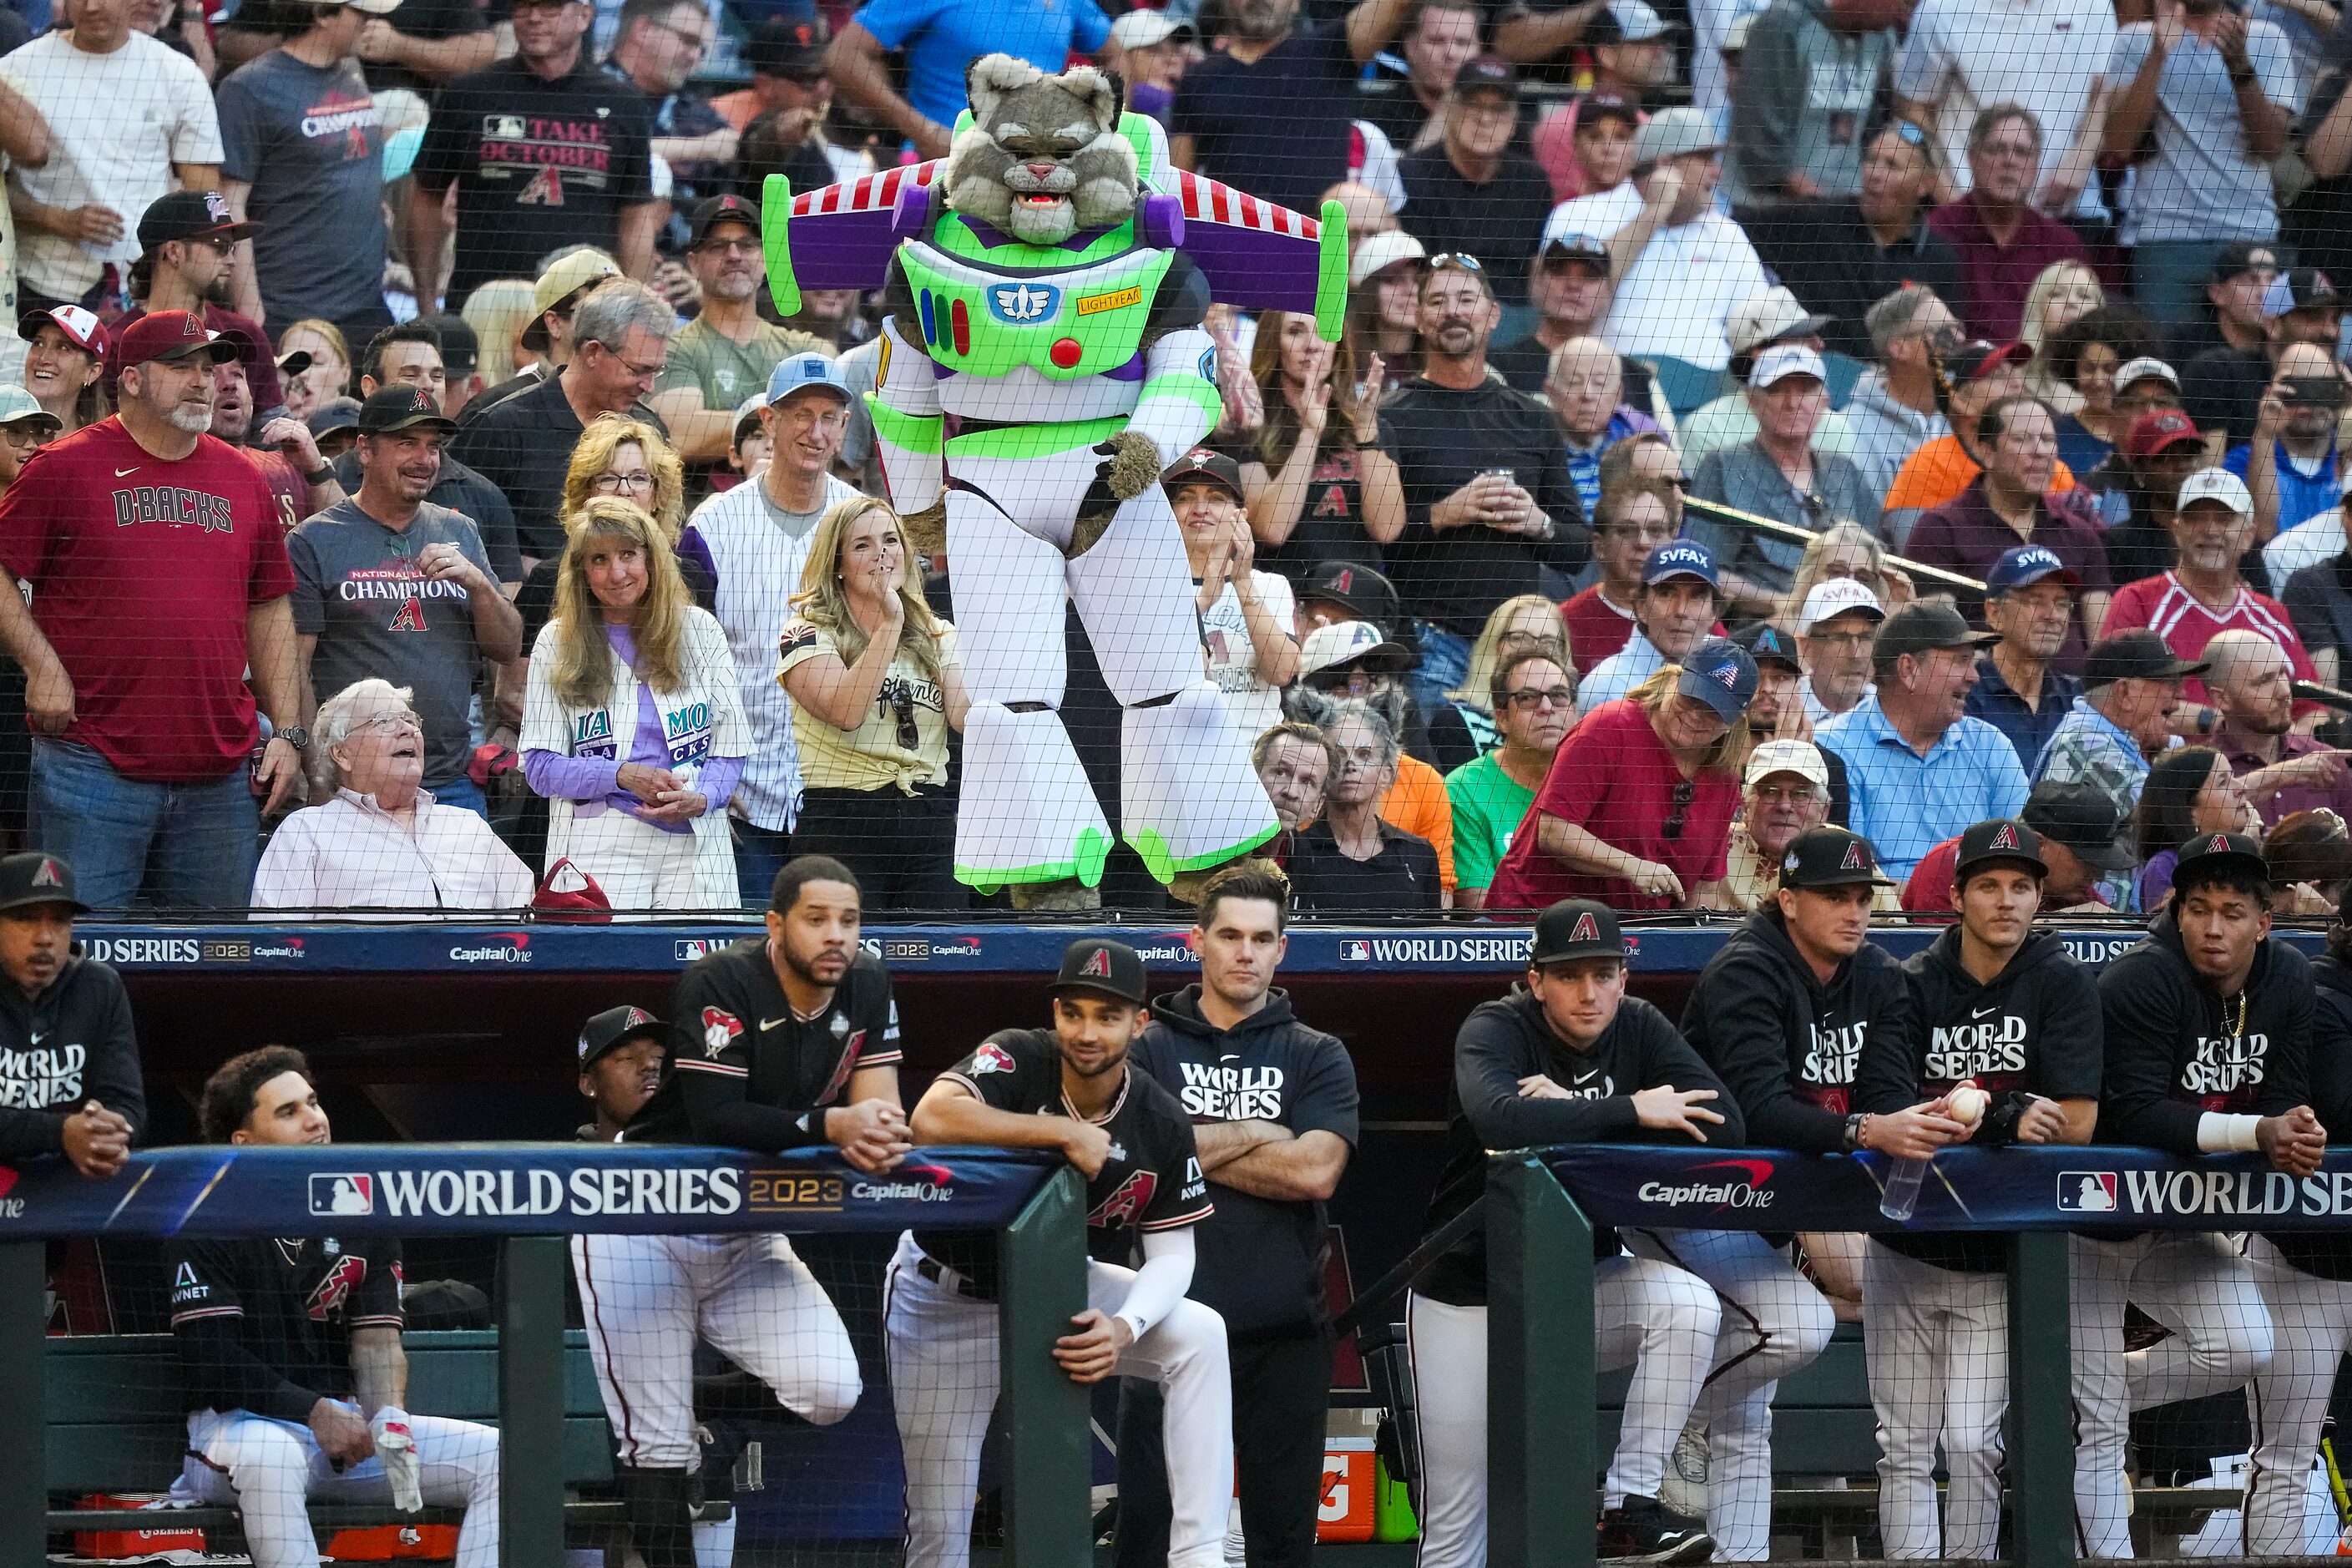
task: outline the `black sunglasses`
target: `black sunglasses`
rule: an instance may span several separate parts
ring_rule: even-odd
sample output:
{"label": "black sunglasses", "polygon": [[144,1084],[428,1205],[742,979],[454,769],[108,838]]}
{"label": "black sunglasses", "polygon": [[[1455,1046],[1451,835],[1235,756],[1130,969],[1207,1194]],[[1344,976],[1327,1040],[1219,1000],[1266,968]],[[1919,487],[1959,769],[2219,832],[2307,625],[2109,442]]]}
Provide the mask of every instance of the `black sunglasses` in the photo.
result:
{"label": "black sunglasses", "polygon": [[1662,827],[1663,837],[1670,841],[1679,840],[1683,833],[1687,812],[1695,798],[1695,781],[1685,779],[1676,783],[1672,796],[1673,811]]}
{"label": "black sunglasses", "polygon": [[889,695],[888,700],[896,717],[896,737],[898,745],[904,751],[920,752],[920,735],[916,724],[914,704],[910,692],[902,688]]}

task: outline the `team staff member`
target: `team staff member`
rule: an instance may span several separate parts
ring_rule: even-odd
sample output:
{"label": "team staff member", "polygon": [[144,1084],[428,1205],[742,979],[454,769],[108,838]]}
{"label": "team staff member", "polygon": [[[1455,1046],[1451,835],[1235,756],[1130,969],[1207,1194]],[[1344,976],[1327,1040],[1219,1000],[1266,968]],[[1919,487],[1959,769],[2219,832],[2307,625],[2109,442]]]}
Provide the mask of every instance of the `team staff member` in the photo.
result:
{"label": "team staff member", "polygon": [[[909,1147],[898,1090],[898,1023],[887,976],[878,960],[860,952],[861,889],[846,868],[820,857],[802,857],[777,876],[765,935],[694,962],[678,981],[663,1083],[622,1135],[628,1142],[710,1144],[762,1152],[831,1142],[856,1169],[875,1173],[892,1168]],[[692,1351],[698,1334],[736,1364],[764,1381],[789,1410],[821,1426],[846,1417],[863,1387],[853,1347],[835,1307],[782,1235],[688,1236],[581,1235],[571,1242],[594,1363],[619,1449],[617,1480],[646,1568],[692,1568],[688,1520],[699,1458],[692,1405]]]}
{"label": "team staff member", "polygon": [[[1456,1035],[1446,1160],[1423,1228],[1433,1235],[1484,1194],[1489,1150],[1568,1142],[1746,1143],[1744,1122],[1730,1095],[1654,1005],[1625,994],[1628,949],[1614,913],[1599,902],[1570,899],[1552,905],[1536,921],[1526,978],[1504,998],[1480,1005]],[[1656,1258],[1625,1255],[1610,1231],[1596,1232],[1595,1306],[1597,1366],[1633,1366],[1616,1450],[1605,1479],[1596,1551],[1601,1558],[1684,1563],[1706,1561],[1715,1542],[1701,1524],[1663,1507],[1657,1497],[1676,1442],[1730,1336],[1717,1332],[1725,1313],[1705,1281]],[[1485,1562],[1486,1535],[1487,1287],[1484,1223],[1478,1223],[1421,1277],[1407,1300],[1423,1473],[1420,1568],[1476,1568]]]}
{"label": "team staff member", "polygon": [[[1358,1142],[1358,1090],[1352,1062],[1339,1039],[1299,1022],[1274,979],[1286,947],[1287,878],[1261,863],[1244,862],[1220,872],[1206,884],[1190,941],[1201,962],[1201,981],[1157,1000],[1130,1055],[1133,1067],[1168,1090],[1190,1117],[1215,1212],[1197,1226],[1192,1298],[1218,1311],[1227,1329],[1240,1504],[1250,1563],[1269,1568],[1303,1568],[1312,1556],[1320,1498],[1332,1348],[1321,1271],[1327,1247],[1325,1209]],[[1124,1568],[1156,1568],[1167,1561],[1167,1508],[1156,1399],[1131,1380],[1125,1387],[1118,1436],[1120,1503],[1118,1560]]]}
{"label": "team staff member", "polygon": [[[2310,1175],[2325,1152],[2326,1132],[2307,1100],[2314,999],[2309,962],[2271,933],[2269,868],[2252,837],[2203,833],[2180,847],[2169,902],[2145,939],[2100,974],[2106,1066],[2099,1129],[2107,1142],[2149,1146],[2185,1158],[2221,1152],[2262,1152],[2277,1171]],[[2083,1556],[2132,1556],[2124,1471],[2129,1410],[2237,1389],[2273,1356],[2273,1327],[2248,1264],[2220,1233],[2170,1231],[2074,1240],[2073,1325],[2074,1401],[2077,1411],[2076,1508]],[[2126,1300],[2172,1332],[2169,1338],[2126,1358],[2122,1342]]]}
{"label": "team staff member", "polygon": [[[2304,1487],[2343,1355],[2352,1349],[2352,1238],[2331,1233],[2276,1232],[2250,1235],[2245,1251],[2273,1325],[2273,1354],[2253,1378],[2252,1479],[2245,1518],[2245,1552],[2285,1556],[2305,1553]],[[2311,964],[2315,988],[2309,1073],[2312,1108],[2325,1127],[2352,1128],[2352,900],[2346,901],[2328,929],[2326,953]]]}
{"label": "team staff member", "polygon": [[[1184,1299],[1195,1268],[1195,1228],[1213,1210],[1189,1118],[1153,1078],[1129,1068],[1129,1048],[1145,1018],[1145,968],[1136,950],[1118,942],[1084,938],[1067,947],[1053,991],[1053,1029],[1002,1029],[936,1079],[915,1108],[913,1132],[923,1143],[1055,1150],[1087,1178],[1088,1306],[1053,1351],[1065,1373],[1083,1385],[1117,1374],[1159,1384],[1165,1401],[1163,1436],[1172,1515],[1165,1560],[1170,1568],[1223,1568],[1225,1522],[1234,1489],[1232,1413],[1224,1323],[1210,1307]],[[995,1237],[969,1232],[906,1232],[887,1276],[886,1340],[908,1488],[907,1568],[965,1568],[982,1444],[1000,1386]],[[1142,1268],[1124,1268],[1140,1245]]]}
{"label": "team staff member", "polygon": [[[1883,882],[1869,841],[1843,829],[1820,826],[1791,841],[1772,900],[1740,924],[1704,969],[1681,1022],[1684,1036],[1731,1091],[1754,1144],[1819,1154],[1873,1148],[1897,1157],[1923,1157],[1962,1133],[1959,1125],[1921,1108],[1866,1116],[1849,1103],[1864,1038],[1874,1032],[1894,1036],[1896,1047],[1914,1052],[1917,1020],[1897,961],[1866,939],[1874,889]],[[1833,1326],[1832,1309],[1820,1292],[1754,1232],[1635,1232],[1627,1237],[1635,1252],[1678,1263],[1711,1283],[1727,1302],[1725,1344],[1743,1335],[1759,1352],[1726,1363],[1695,1414],[1709,1435],[1709,1529],[1725,1561],[1762,1560],[1769,1547],[1771,1399],[1778,1379],[1807,1364],[1826,1343]],[[1832,1284],[1849,1284],[1858,1248],[1846,1237],[1807,1237],[1805,1246]]]}
{"label": "team staff member", "polygon": [[[2089,971],[2067,956],[2057,933],[2032,928],[2048,873],[2039,834],[2021,821],[1999,817],[1974,825],[1962,835],[1949,901],[1960,921],[1905,965],[1919,1011],[1913,1055],[1900,1055],[1900,1036],[1878,1030],[1864,1039],[1856,1089],[1863,1107],[1898,1111],[1927,1100],[1949,1108],[1950,1091],[1969,1082],[1991,1097],[1971,1135],[1977,1145],[2086,1143],[2095,1122],[2101,1075],[2101,1019],[2096,988]],[[1991,1559],[2000,1512],[2001,1426],[2008,1393],[2006,1246],[1998,1235],[1874,1234],[1865,1247],[1862,1319],[1881,1445],[1879,1506],[1882,1536],[1889,1558]],[[1934,1473],[1940,1441],[1949,1477],[1940,1534]]]}
{"label": "team staff member", "polygon": [[[316,1568],[320,1560],[305,1501],[392,1504],[411,1513],[425,1504],[464,1507],[456,1568],[494,1568],[499,1562],[499,1435],[480,1424],[407,1414],[400,1242],[396,1238],[175,1239],[164,1251],[173,1282],[169,1316],[187,1394],[189,1447],[174,1498],[238,1510],[255,1568]],[[239,1145],[326,1146],[332,1130],[301,1053],[273,1045],[230,1058],[205,1084],[198,1107],[205,1140]]]}
{"label": "team staff member", "polygon": [[131,1012],[121,978],[110,966],[72,952],[74,917],[89,910],[77,898],[73,868],[59,857],[28,851],[0,859],[0,1162],[62,1152],[85,1177],[102,1178],[119,1173],[144,1128],[146,1110]]}

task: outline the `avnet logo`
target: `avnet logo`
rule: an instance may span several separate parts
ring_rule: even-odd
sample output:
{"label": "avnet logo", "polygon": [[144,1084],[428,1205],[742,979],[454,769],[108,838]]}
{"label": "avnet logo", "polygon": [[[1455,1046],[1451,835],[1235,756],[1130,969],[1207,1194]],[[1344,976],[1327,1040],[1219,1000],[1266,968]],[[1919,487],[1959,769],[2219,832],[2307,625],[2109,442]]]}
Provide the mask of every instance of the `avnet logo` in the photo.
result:
{"label": "avnet logo", "polygon": [[[1635,1192],[1639,1201],[1672,1207],[1694,1206],[1759,1209],[1769,1206],[1776,1194],[1766,1188],[1773,1170],[1769,1163],[1762,1161],[1729,1160],[1689,1167],[1686,1181],[1644,1183]],[[1724,1175],[1708,1180],[1706,1172],[1723,1172]]]}

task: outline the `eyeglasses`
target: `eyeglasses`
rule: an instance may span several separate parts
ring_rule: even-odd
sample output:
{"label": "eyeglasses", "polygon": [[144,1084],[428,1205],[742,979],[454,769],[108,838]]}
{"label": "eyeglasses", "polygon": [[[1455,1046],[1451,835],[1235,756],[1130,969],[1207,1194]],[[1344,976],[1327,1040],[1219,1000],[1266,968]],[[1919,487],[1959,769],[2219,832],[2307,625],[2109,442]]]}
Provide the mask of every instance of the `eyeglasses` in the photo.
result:
{"label": "eyeglasses", "polygon": [[11,447],[23,451],[34,450],[41,446],[46,433],[42,426],[30,421],[0,426],[0,439],[4,439]]}
{"label": "eyeglasses", "polygon": [[1560,686],[1548,689],[1524,689],[1508,693],[1506,700],[1511,707],[1524,710],[1533,710],[1548,704],[1558,709],[1565,710],[1573,707],[1576,694],[1571,687]]}
{"label": "eyeglasses", "polygon": [[919,752],[921,748],[919,732],[916,725],[914,702],[910,692],[903,687],[889,694],[888,699],[896,717],[896,741],[900,749],[909,752]]}
{"label": "eyeglasses", "polygon": [[1670,841],[1678,841],[1683,833],[1688,810],[1695,798],[1696,787],[1694,780],[1684,779],[1675,784],[1672,797],[1673,811],[1662,826],[1662,837]]}
{"label": "eyeglasses", "polygon": [[421,718],[414,711],[403,711],[398,713],[383,715],[353,726],[352,731],[354,735],[370,731],[382,730],[390,732],[414,731],[421,733]]}
{"label": "eyeglasses", "polygon": [[633,381],[642,385],[649,384],[659,377],[666,366],[664,363],[656,363],[650,365],[641,365],[626,360],[615,348],[603,343],[591,343],[597,349],[618,363]]}
{"label": "eyeglasses", "polygon": [[708,49],[712,40],[710,33],[682,28],[667,22],[653,21],[646,24],[651,27],[668,34],[681,42],[690,46],[698,52]]}
{"label": "eyeglasses", "polygon": [[1520,630],[1509,630],[1501,634],[1497,644],[1507,647],[1521,646],[1540,649],[1565,649],[1565,639],[1559,635],[1530,632]]}
{"label": "eyeglasses", "polygon": [[1788,804],[1802,805],[1818,802],[1821,797],[1815,787],[1809,783],[1787,787],[1760,784],[1755,786],[1752,793],[1757,800],[1767,805]]}
{"label": "eyeglasses", "polygon": [[603,495],[617,495],[625,490],[650,494],[656,489],[657,481],[649,472],[640,471],[627,473],[604,472],[595,477],[591,487],[596,493]]}
{"label": "eyeglasses", "polygon": [[738,252],[756,256],[761,253],[761,244],[758,239],[750,237],[722,237],[707,239],[694,248],[697,254],[733,253]]}

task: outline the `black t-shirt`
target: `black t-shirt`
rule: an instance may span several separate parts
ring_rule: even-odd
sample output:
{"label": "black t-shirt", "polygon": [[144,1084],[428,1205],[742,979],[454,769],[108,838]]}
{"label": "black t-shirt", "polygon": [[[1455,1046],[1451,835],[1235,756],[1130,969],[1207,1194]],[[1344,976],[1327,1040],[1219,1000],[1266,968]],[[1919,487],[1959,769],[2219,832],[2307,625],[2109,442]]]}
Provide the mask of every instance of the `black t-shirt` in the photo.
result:
{"label": "black t-shirt", "polygon": [[479,284],[500,278],[535,278],[547,253],[581,242],[616,251],[622,209],[653,199],[649,166],[650,106],[641,91],[588,65],[584,51],[575,70],[551,82],[512,59],[454,79],[438,94],[414,167],[419,188],[435,196],[457,184],[457,258],[446,295],[453,306]]}
{"label": "black t-shirt", "polygon": [[1341,27],[1318,30],[1303,24],[1274,49],[1247,66],[1223,52],[1213,52],[1187,69],[1176,90],[1169,128],[1172,135],[1194,137],[1194,171],[1258,197],[1310,215],[1318,210],[1322,191],[1347,176],[1359,96],[1353,87],[1358,69]]}
{"label": "black t-shirt", "polygon": [[301,1423],[320,1397],[348,1399],[352,1391],[348,1334],[360,1327],[402,1327],[400,1241],[376,1238],[348,1243],[330,1238],[175,1240],[166,1245],[165,1260],[172,1272],[169,1322],[178,1343],[189,1410],[247,1410],[263,1416]]}
{"label": "black t-shirt", "polygon": [[[429,41],[439,41],[488,30],[506,16],[510,7],[502,0],[485,5],[482,0],[405,0],[384,18],[395,31],[406,37]],[[369,64],[365,68],[370,86],[376,89],[404,88],[429,98],[437,82],[404,66]]]}
{"label": "black t-shirt", "polygon": [[1509,306],[1526,302],[1529,258],[1536,253],[1554,204],[1549,176],[1530,157],[1507,149],[1492,179],[1480,184],[1463,177],[1442,144],[1402,159],[1400,174],[1409,200],[1400,225],[1422,240],[1429,253],[1465,252],[1479,258],[1501,302]]}
{"label": "black t-shirt", "polygon": [[[2352,276],[2352,172],[2330,179],[2315,181],[2292,205],[2282,213],[2284,240],[2293,247],[2297,265],[2315,267],[2336,279]],[[2313,87],[2308,106],[2294,139],[2299,149],[2317,127],[2336,109],[2352,77],[2340,66],[2325,73]]]}
{"label": "black t-shirt", "polygon": [[[1108,1112],[1093,1120],[1110,1139],[1110,1152],[1100,1171],[1087,1182],[1088,1255],[1098,1261],[1131,1267],[1143,1234],[1196,1225],[1213,1213],[1189,1118],[1160,1083],[1129,1066]],[[1076,1116],[1063,1091],[1059,1047],[1053,1030],[1030,1028],[999,1030],[941,1076],[961,1085],[992,1109],[1019,1114]],[[997,1278],[995,1236],[990,1232],[917,1230],[914,1237],[927,1254],[965,1276],[992,1299]]]}
{"label": "black t-shirt", "polygon": [[[1366,530],[1360,454],[1368,450],[1386,450],[1384,431],[1371,444],[1343,445],[1332,432],[1344,416],[1334,410],[1329,417],[1297,523],[1282,546],[1259,546],[1255,559],[1259,568],[1278,572],[1297,586],[1323,562],[1341,561],[1385,571],[1383,549]],[[1219,449],[1240,464],[1262,464],[1270,480],[1284,467],[1281,459],[1269,463],[1255,438],[1219,443]]]}
{"label": "black t-shirt", "polygon": [[1318,912],[1435,910],[1441,907],[1442,892],[1436,852],[1428,840],[1384,822],[1381,824],[1381,851],[1370,860],[1358,861],[1340,852],[1328,821],[1320,820],[1294,835],[1286,866],[1300,910]]}
{"label": "black t-shirt", "polygon": [[2183,408],[2200,431],[2226,427],[2231,444],[2250,442],[2262,395],[2275,376],[2274,366],[2263,348],[2235,350],[2223,347],[2200,354],[2181,370]]}
{"label": "black t-shirt", "polygon": [[1882,249],[1853,197],[1836,201],[1791,202],[1742,212],[1740,220],[1759,257],[1808,310],[1835,318],[1822,332],[1828,348],[1866,362],[1877,359],[1864,321],[1864,313],[1879,300],[1910,283],[1927,288],[1948,301],[1962,299],[1961,263],[1953,245],[1927,227],[1923,208],[1911,233]]}
{"label": "black t-shirt", "polygon": [[[585,428],[566,397],[561,374],[518,395],[459,427],[448,451],[506,496],[511,507],[520,554],[542,560],[562,555],[566,540],[561,524],[563,488],[573,448]],[[645,404],[633,405],[628,416],[653,424],[667,437],[667,426]]]}
{"label": "black t-shirt", "polygon": [[692,963],[680,978],[674,997],[667,1056],[660,1086],[622,1134],[628,1142],[713,1143],[766,1152],[823,1142],[822,1110],[841,1103],[852,1074],[862,1068],[896,1065],[901,1060],[898,1019],[887,973],[878,959],[862,952],[852,963],[824,1009],[809,1019],[798,1016],[777,980],[765,937],[754,937]]}

